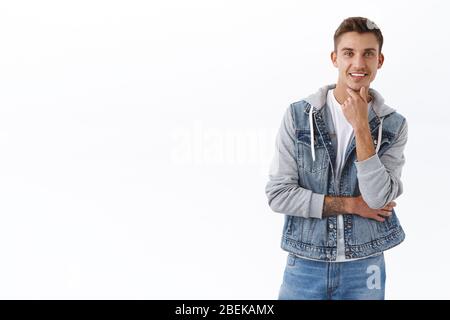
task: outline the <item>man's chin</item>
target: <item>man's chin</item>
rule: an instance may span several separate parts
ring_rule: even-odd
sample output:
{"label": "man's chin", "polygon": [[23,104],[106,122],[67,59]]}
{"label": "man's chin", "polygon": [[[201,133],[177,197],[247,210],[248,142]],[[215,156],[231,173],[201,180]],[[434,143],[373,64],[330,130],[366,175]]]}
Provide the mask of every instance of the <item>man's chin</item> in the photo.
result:
{"label": "man's chin", "polygon": [[353,90],[354,91],[360,91],[361,88],[364,87],[366,88],[369,87],[370,83],[357,83],[359,84],[351,83],[347,83],[347,87]]}

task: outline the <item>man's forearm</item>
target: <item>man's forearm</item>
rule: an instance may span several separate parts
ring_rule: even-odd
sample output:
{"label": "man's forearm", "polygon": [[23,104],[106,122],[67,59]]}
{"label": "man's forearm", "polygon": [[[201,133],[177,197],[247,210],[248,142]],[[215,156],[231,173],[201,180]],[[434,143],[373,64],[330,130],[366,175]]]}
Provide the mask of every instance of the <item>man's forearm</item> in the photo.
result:
{"label": "man's forearm", "polygon": [[347,197],[325,196],[324,198],[323,215],[321,216],[326,217],[345,213],[352,213],[349,211],[351,211],[349,207],[351,198],[349,197],[348,197]]}
{"label": "man's forearm", "polygon": [[355,134],[357,161],[363,161],[369,158],[375,154],[375,149],[373,144],[372,139],[371,133],[368,125],[364,125],[354,130]]}

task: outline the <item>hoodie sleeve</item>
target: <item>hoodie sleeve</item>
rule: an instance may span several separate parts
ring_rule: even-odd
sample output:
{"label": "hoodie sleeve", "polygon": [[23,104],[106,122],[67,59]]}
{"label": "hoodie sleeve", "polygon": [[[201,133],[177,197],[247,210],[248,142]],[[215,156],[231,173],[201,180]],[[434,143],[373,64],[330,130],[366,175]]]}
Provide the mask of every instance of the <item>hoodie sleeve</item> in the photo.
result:
{"label": "hoodie sleeve", "polygon": [[403,186],[400,178],[403,166],[405,162],[404,150],[407,141],[408,131],[408,127],[406,119],[402,123],[399,134],[394,142],[380,157],[376,154],[369,158],[363,161],[355,161],[359,186],[362,197],[371,209],[380,209],[386,206],[389,202],[394,200],[402,194],[403,190]]}
{"label": "hoodie sleeve", "polygon": [[286,111],[284,116],[276,138],[275,151],[269,173],[269,180],[265,188],[265,192],[268,199],[268,203],[271,209],[276,212],[294,216],[300,216],[306,218],[322,218],[322,214],[324,199],[325,195],[314,193],[310,190],[300,187],[298,183],[299,178],[297,160],[295,155],[296,145],[295,130],[293,122],[292,109],[292,104]]}

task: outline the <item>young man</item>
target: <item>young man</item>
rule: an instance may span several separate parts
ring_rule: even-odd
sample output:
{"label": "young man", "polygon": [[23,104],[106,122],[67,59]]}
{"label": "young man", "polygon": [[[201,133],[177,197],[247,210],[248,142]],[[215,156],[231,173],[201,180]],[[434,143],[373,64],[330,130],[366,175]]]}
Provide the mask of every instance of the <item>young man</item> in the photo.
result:
{"label": "young man", "polygon": [[384,60],[382,52],[383,37],[379,28],[370,20],[360,17],[351,17],[343,21],[336,31],[334,37],[334,50],[331,54],[331,61],[338,70],[338,79],[336,85],[323,86],[319,91],[300,101],[291,104],[285,114],[277,136],[276,150],[265,191],[272,210],[284,214],[285,220],[282,235],[281,248],[289,252],[278,299],[384,299],[385,287],[385,274],[384,251],[404,241],[405,235],[393,208],[397,204],[393,201],[402,193],[401,171],[405,161],[404,150],[407,139],[407,123],[404,117],[385,104],[381,94],[369,88]]}

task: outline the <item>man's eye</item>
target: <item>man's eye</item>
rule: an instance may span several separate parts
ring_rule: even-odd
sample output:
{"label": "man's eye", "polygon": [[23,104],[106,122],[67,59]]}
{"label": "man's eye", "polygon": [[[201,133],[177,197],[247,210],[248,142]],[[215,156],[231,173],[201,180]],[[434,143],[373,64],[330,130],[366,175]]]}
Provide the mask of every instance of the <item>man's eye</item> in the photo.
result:
{"label": "man's eye", "polygon": [[351,56],[352,54],[353,53],[348,51],[343,54],[346,55]]}
{"label": "man's eye", "polygon": [[373,52],[366,52],[366,56],[372,56],[373,54]]}

